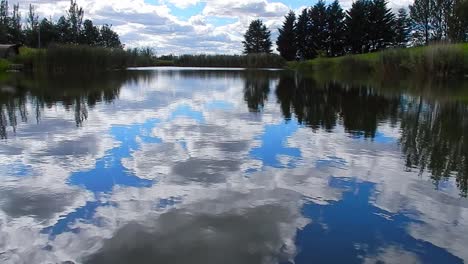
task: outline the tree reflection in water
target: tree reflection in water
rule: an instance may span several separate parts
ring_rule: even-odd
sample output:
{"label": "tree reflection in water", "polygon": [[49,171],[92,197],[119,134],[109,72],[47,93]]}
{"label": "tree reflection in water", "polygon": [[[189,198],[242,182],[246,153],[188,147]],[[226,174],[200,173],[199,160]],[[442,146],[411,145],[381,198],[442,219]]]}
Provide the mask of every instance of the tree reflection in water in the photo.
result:
{"label": "tree reflection in water", "polygon": [[418,169],[422,173],[426,172],[430,173],[436,187],[451,177],[455,178],[462,195],[466,197],[468,188],[468,141],[466,137],[468,133],[468,106],[456,100],[439,100],[420,96],[408,95],[402,92],[395,93],[397,87],[391,92],[367,85],[352,85],[335,81],[319,82],[311,78],[303,78],[288,74],[281,76],[276,89],[276,95],[285,120],[289,120],[294,116],[300,123],[310,127],[315,131],[322,129],[331,133],[338,125],[342,125],[346,132],[351,135],[374,139],[380,124],[385,123],[390,124],[393,128],[399,126],[401,132],[400,145],[406,161],[407,170]]}
{"label": "tree reflection in water", "polygon": [[[9,138],[8,127],[15,133],[19,122],[28,122],[32,115],[37,123],[40,123],[41,118],[44,108],[53,108],[54,106],[61,105],[68,111],[74,111],[76,126],[81,127],[88,117],[88,110],[94,108],[99,102],[110,103],[119,97],[120,90],[122,85],[128,82],[134,82],[142,78],[149,78],[149,73],[142,71],[127,71],[123,72],[117,72],[96,76],[55,76],[52,78],[45,76],[14,76],[1,85],[0,100],[0,138],[5,139]],[[28,104],[33,112],[33,113],[28,112]]]}

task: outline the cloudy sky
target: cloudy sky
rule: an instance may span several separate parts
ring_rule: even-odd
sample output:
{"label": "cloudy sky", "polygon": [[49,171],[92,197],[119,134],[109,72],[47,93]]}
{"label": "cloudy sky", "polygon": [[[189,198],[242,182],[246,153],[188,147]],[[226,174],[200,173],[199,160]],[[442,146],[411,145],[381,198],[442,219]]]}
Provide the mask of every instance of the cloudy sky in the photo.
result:
{"label": "cloudy sky", "polygon": [[[298,11],[307,6],[313,5],[316,1],[311,0],[189,0],[78,0],[79,4],[85,9],[85,17],[93,20],[98,24],[112,24],[127,47],[142,46],[151,46],[157,49],[158,54],[176,53],[239,53],[242,49],[241,44],[242,36],[251,20],[258,18],[263,19],[272,31],[274,39],[277,34],[277,28],[281,25],[283,17],[290,9]],[[41,16],[57,18],[65,13],[70,1],[36,0],[19,0],[24,16],[26,12],[25,8],[31,3],[37,6],[37,10]],[[411,0],[390,0],[390,5],[394,8],[406,6]],[[353,0],[340,0],[344,8],[348,8]]]}

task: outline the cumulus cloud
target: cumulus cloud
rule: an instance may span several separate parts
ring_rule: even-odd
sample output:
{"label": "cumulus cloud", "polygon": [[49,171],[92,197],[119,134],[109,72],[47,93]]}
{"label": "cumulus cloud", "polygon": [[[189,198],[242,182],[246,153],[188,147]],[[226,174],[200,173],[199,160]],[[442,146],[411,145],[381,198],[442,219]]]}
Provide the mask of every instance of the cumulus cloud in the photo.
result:
{"label": "cumulus cloud", "polygon": [[[283,18],[291,8],[292,1],[266,0],[163,0],[150,3],[143,0],[112,0],[102,1],[78,0],[79,5],[85,9],[85,17],[92,19],[98,24],[111,24],[120,35],[122,40],[128,47],[147,46],[155,47],[159,54],[202,53],[242,53],[242,37],[250,21],[257,18],[263,19],[272,32],[272,37],[277,38],[277,28],[281,25]],[[39,14],[44,17],[56,19],[65,14],[69,4],[66,0],[55,1],[45,0],[18,0],[11,3],[19,2],[22,8],[23,15],[27,13],[27,6],[31,3],[35,5]],[[187,10],[198,4],[203,4],[203,8],[188,19],[183,19],[175,15],[173,8]],[[404,6],[408,4],[408,0],[390,0],[390,5],[395,8]],[[221,24],[208,23],[214,18],[228,18],[234,20]],[[353,2],[346,0],[342,0],[342,4],[345,8],[349,8]]]}

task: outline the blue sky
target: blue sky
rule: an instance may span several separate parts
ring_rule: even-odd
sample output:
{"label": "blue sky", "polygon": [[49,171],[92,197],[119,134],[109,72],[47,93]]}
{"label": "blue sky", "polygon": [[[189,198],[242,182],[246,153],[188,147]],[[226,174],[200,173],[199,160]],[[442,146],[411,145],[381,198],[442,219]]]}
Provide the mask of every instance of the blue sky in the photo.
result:
{"label": "blue sky", "polygon": [[[271,30],[274,40],[277,35],[277,30],[282,23],[283,18],[291,9],[298,12],[304,7],[313,5],[317,1],[298,0],[160,0],[76,0],[85,9],[85,18],[90,18],[98,24],[111,24],[120,35],[123,43],[128,47],[147,46],[154,47],[158,54],[207,53],[223,53],[236,54],[242,52],[242,36],[251,20],[261,18]],[[30,3],[34,4],[40,16],[51,17],[55,19],[64,14],[69,5],[69,0],[16,0],[9,3],[19,2],[24,16],[26,16],[26,9]],[[408,5],[410,0],[391,0],[389,6],[396,8]],[[351,5],[352,0],[339,0],[345,9]]]}

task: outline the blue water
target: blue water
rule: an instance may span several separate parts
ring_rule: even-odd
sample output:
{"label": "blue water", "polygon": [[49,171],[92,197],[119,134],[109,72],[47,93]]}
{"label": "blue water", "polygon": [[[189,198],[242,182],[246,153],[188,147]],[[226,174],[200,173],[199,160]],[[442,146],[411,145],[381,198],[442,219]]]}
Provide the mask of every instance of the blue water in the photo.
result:
{"label": "blue water", "polygon": [[[358,93],[358,98],[351,96],[353,87],[335,90],[333,95],[341,99],[320,98],[327,93],[315,92],[321,87],[294,87],[286,73],[261,71],[254,74],[241,71],[174,70],[168,71],[142,71],[112,87],[111,103],[90,98],[100,93],[110,93],[102,82],[116,83],[114,79],[100,79],[92,93],[83,90],[79,102],[86,102],[80,109],[63,105],[61,94],[51,94],[53,107],[40,108],[41,120],[30,110],[26,121],[14,128],[7,117],[25,106],[7,104],[0,100],[3,129],[0,156],[1,179],[0,190],[0,235],[6,239],[0,245],[0,259],[5,263],[52,263],[66,261],[77,263],[415,263],[464,263],[468,256],[463,249],[468,241],[468,207],[465,180],[465,106],[455,102],[444,102],[435,112],[430,100],[417,109],[417,100],[406,94],[390,97],[385,94]],[[375,113],[343,112],[355,100],[365,108],[376,107]],[[32,88],[25,107],[32,109],[38,99]],[[70,126],[76,119],[85,109],[87,116],[79,126]],[[51,121],[65,126],[38,126]],[[452,123],[443,118],[445,113],[450,113]],[[260,111],[248,111],[256,104]],[[268,95],[249,98],[266,91]]]}

